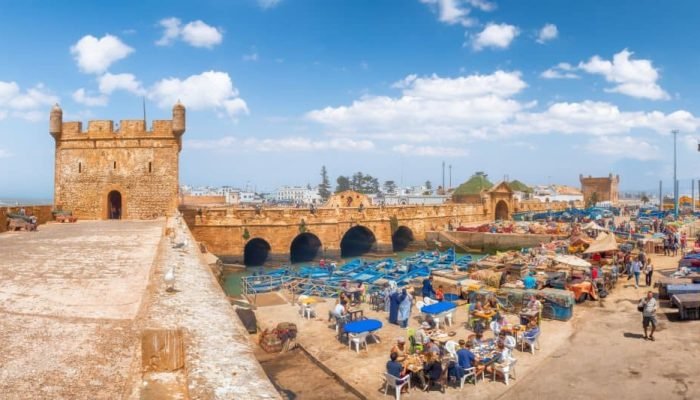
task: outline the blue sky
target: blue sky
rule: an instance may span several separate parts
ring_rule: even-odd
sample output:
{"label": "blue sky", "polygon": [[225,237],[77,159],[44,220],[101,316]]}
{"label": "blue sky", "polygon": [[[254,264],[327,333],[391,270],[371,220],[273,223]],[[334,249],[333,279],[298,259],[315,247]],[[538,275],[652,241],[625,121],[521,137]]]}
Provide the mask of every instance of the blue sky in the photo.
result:
{"label": "blue sky", "polygon": [[467,179],[474,171],[485,170],[496,180],[506,175],[533,184],[553,182],[577,185],[579,173],[596,175],[621,174],[623,189],[655,189],[662,178],[670,189],[672,142],[670,131],[678,128],[679,174],[684,189],[700,165],[698,150],[700,85],[695,76],[700,63],[697,20],[700,2],[614,1],[356,0],[242,0],[229,1],[168,2],[167,8],[156,2],[72,2],[70,8],[59,2],[0,2],[0,53],[7,58],[0,65],[0,197],[50,197],[53,190],[53,141],[48,132],[48,110],[55,101],[62,105],[65,120],[141,118],[141,99],[145,96],[149,119],[169,119],[171,103],[180,98],[188,109],[188,124],[181,159],[181,184],[254,186],[269,191],[282,184],[317,184],[321,165],[326,165],[332,178],[360,171],[409,185],[441,180],[441,161],[453,166],[453,185]]}

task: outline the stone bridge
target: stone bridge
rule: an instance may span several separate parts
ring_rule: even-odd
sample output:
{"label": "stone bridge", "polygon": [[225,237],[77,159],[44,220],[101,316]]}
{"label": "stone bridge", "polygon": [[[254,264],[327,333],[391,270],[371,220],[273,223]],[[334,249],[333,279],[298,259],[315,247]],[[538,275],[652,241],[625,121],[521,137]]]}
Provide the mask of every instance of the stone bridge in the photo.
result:
{"label": "stone bridge", "polygon": [[378,253],[387,253],[405,248],[410,242],[424,239],[426,231],[445,230],[450,224],[456,226],[487,221],[493,219],[482,205],[456,204],[455,205],[346,208],[320,208],[315,210],[288,208],[264,208],[260,210],[249,208],[226,207],[194,208],[180,207],[195,238],[208,246],[209,251],[222,257],[228,261],[256,265],[268,259],[279,261],[308,261],[321,257],[353,256],[369,252]]}
{"label": "stone bridge", "polygon": [[495,219],[508,219],[513,211],[546,210],[564,208],[566,204],[546,203],[530,203],[521,205],[514,200],[511,193],[498,186],[484,196],[481,203],[449,203],[441,205],[405,206],[370,206],[366,196],[352,192],[347,192],[334,196],[324,207],[313,210],[305,208],[242,208],[235,206],[203,207],[182,205],[180,208],[195,238],[206,245],[211,252],[221,257],[227,262],[249,265],[260,265],[266,261],[289,262],[309,261],[323,257],[350,257],[370,253],[389,253],[406,249],[412,242],[425,240],[426,232],[446,230],[451,226],[455,227],[489,222]]}

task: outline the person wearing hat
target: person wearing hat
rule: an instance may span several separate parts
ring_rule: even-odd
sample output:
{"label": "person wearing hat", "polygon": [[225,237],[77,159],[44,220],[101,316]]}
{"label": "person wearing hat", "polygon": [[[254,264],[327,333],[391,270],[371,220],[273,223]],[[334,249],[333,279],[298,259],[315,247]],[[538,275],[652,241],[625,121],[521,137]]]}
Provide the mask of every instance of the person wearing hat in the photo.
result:
{"label": "person wearing hat", "polygon": [[399,337],[398,339],[397,337],[397,342],[393,347],[391,350],[391,353],[396,353],[398,358],[396,359],[400,362],[404,362],[403,361],[406,357],[407,353],[408,353],[406,345],[406,339],[403,337]]}
{"label": "person wearing hat", "polygon": [[415,333],[415,339],[416,343],[418,343],[423,344],[426,337],[427,339],[428,337],[428,332],[430,328],[430,326],[427,322],[423,322],[419,328]]}

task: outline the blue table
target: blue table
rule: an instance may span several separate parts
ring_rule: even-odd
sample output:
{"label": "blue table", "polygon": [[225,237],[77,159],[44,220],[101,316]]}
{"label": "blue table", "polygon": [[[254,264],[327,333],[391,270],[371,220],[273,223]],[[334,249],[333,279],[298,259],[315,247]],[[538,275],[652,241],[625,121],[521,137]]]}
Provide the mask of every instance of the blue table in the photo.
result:
{"label": "blue table", "polygon": [[363,320],[355,321],[345,324],[344,329],[345,332],[355,334],[365,332],[370,332],[375,331],[379,329],[383,326],[381,321],[373,319],[367,319]]}
{"label": "blue table", "polygon": [[380,329],[383,325],[381,321],[374,319],[366,319],[350,322],[344,325],[342,334],[357,334],[366,332],[370,332],[370,336],[372,336],[378,344],[380,342],[379,338],[373,334],[373,332]]}
{"label": "blue table", "polygon": [[424,306],[420,311],[426,314],[433,314],[433,315],[445,313],[445,312],[456,308],[457,307],[454,303],[446,301],[442,301],[444,302],[439,302],[428,306]]}

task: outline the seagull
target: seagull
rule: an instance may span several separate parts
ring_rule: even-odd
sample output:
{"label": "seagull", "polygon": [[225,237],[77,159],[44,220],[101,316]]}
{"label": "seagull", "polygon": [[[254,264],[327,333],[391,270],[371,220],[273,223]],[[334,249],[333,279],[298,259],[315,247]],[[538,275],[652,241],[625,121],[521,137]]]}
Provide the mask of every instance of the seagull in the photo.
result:
{"label": "seagull", "polygon": [[166,291],[169,292],[173,292],[174,290],[175,276],[173,267],[170,267],[166,273],[164,277],[164,281],[166,285]]}

